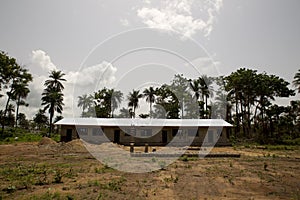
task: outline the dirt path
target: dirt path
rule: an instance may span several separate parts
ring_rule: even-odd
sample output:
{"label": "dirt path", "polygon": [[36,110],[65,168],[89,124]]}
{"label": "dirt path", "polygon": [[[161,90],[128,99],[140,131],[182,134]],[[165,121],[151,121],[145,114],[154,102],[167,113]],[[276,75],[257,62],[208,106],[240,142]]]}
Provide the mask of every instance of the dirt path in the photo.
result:
{"label": "dirt path", "polygon": [[22,143],[7,145],[0,145],[0,199],[129,199],[300,199],[300,156],[299,151],[269,151],[258,149],[251,149],[215,148],[211,152],[232,153],[240,153],[242,158],[216,158],[198,159],[192,158],[186,161],[178,160],[162,170],[153,172],[136,174],[121,172],[103,165],[89,154],[79,141],[65,144],[58,144],[51,141],[43,141],[39,143]]}

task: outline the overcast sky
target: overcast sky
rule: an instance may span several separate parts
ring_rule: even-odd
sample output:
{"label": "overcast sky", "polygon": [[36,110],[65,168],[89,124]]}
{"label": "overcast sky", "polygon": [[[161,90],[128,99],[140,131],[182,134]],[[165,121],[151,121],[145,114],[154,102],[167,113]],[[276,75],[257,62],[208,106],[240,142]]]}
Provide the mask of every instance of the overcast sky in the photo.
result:
{"label": "overcast sky", "polygon": [[152,85],[158,85],[164,82],[169,83],[174,74],[182,73],[189,78],[193,78],[205,73],[212,76],[228,75],[242,66],[277,75],[291,82],[295,74],[300,67],[300,0],[292,0],[194,0],[88,0],[84,1],[74,0],[54,0],[50,1],[32,0],[23,1],[15,0],[0,0],[0,49],[6,52],[11,56],[17,58],[19,64],[26,66],[34,76],[34,82],[30,84],[31,92],[28,98],[30,108],[21,108],[21,112],[25,112],[32,116],[40,107],[40,95],[43,89],[43,83],[47,77],[49,70],[58,69],[64,72],[67,80],[65,92],[65,109],[64,116],[78,116],[78,111],[73,112],[72,106],[77,104],[77,96],[97,90],[104,86],[118,88],[126,93],[134,88],[138,89]]}

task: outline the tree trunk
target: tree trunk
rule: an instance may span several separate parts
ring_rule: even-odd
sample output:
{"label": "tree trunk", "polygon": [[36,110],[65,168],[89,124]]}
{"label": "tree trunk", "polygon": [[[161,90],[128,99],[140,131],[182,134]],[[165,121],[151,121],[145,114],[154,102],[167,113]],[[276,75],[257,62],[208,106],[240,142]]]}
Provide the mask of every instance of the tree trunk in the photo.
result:
{"label": "tree trunk", "polygon": [[183,99],[181,102],[181,119],[183,119]]}
{"label": "tree trunk", "polygon": [[208,118],[208,114],[207,103],[207,96],[205,96],[205,108],[206,114],[206,118]]}
{"label": "tree trunk", "polygon": [[52,112],[50,112],[50,119],[49,117],[50,122],[49,133],[48,137],[50,137],[52,133],[52,122],[54,113]]}
{"label": "tree trunk", "polygon": [[16,117],[15,121],[16,119],[15,126],[18,127],[18,115],[19,111],[20,99],[20,95],[18,96],[17,105],[16,113]]}
{"label": "tree trunk", "polygon": [[242,99],[240,99],[240,103],[241,115],[241,120],[242,124],[241,122],[242,126],[243,132],[242,136],[245,137],[245,130],[244,121],[244,117],[245,113],[243,107],[243,103]]}
{"label": "tree trunk", "polygon": [[235,136],[237,136],[238,131],[239,133],[240,128],[239,119],[238,104],[238,99],[237,94],[235,94],[236,108],[235,107],[236,111],[236,124],[237,122],[235,130]]}
{"label": "tree trunk", "polygon": [[[2,129],[1,133],[2,131],[2,136],[4,133],[5,119],[7,112],[8,107],[10,99],[10,95],[8,95],[8,99],[7,100],[6,105],[3,116]],[[12,89],[10,92],[11,94]]]}
{"label": "tree trunk", "polygon": [[150,100],[150,109],[149,118],[152,118],[152,102]]}

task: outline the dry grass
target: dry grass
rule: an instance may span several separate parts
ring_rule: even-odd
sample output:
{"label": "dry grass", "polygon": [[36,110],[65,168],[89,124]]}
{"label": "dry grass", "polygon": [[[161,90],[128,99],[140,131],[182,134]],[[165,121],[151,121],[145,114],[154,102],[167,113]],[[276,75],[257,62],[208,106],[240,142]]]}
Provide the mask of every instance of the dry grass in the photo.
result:
{"label": "dry grass", "polygon": [[103,165],[92,157],[83,147],[79,141],[75,141],[65,144],[60,144],[45,141],[42,143],[20,143],[13,145],[0,145],[0,199],[37,199],[206,199],[300,199],[300,155],[299,150],[289,151],[270,151],[259,149],[237,148],[217,148],[212,152],[241,153],[241,158],[221,158],[195,159],[183,161],[179,160],[162,170],[149,173],[135,174],[126,173],[115,170]]}

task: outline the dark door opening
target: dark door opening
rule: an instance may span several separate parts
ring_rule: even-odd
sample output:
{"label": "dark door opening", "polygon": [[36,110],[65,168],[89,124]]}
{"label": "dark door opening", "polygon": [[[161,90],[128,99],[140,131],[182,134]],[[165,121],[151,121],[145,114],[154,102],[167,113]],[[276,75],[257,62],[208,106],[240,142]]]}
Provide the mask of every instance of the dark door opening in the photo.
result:
{"label": "dark door opening", "polygon": [[68,142],[72,140],[72,129],[67,129],[66,138],[66,142]]}
{"label": "dark door opening", "polygon": [[168,139],[167,135],[167,132],[168,131],[164,130],[162,132],[162,143],[167,143],[167,137]]}
{"label": "dark door opening", "polygon": [[209,143],[213,143],[214,141],[214,131],[213,130],[209,130],[208,133],[208,141]]}
{"label": "dark door opening", "polygon": [[120,143],[120,130],[115,130],[114,133],[114,141],[112,142],[116,143]]}

